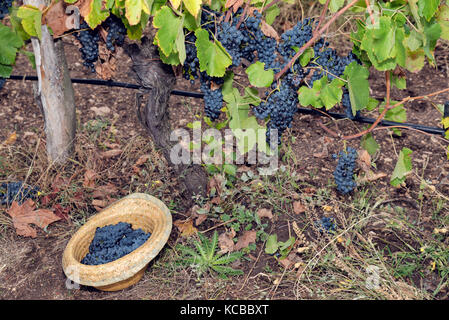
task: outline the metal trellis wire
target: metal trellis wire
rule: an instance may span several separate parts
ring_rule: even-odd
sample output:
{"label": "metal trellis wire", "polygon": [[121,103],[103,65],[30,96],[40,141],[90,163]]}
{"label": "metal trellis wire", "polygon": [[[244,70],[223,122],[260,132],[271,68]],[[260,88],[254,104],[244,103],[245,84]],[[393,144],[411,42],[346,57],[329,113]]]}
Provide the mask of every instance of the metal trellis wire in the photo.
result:
{"label": "metal trellis wire", "polygon": [[[87,79],[71,78],[72,83],[86,84],[103,86],[127,88],[130,89],[139,89],[143,88],[141,85],[121,82],[117,82],[109,80],[93,79]],[[385,120],[382,120],[378,125],[385,126],[401,126],[413,128],[427,133],[445,136],[445,128],[427,126],[411,123],[403,123]],[[306,108],[298,108],[298,113],[322,116],[329,116],[335,119],[343,119],[348,118],[347,115],[338,113]],[[173,95],[204,99],[204,94],[198,92],[194,92],[178,90],[174,90],[170,93]],[[37,81],[38,77],[34,76],[16,75],[12,75],[8,78],[11,80],[20,80]],[[361,116],[357,116],[351,120],[358,122],[370,124],[374,123],[377,119]],[[444,116],[449,115],[449,102],[444,105]]]}

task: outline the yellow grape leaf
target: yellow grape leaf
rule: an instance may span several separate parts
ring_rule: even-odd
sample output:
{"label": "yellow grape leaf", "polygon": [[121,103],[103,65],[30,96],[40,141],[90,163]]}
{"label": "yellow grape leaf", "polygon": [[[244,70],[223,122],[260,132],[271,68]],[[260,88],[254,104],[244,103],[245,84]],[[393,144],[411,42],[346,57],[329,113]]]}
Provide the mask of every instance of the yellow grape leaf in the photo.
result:
{"label": "yellow grape leaf", "polygon": [[183,2],[188,11],[195,17],[197,17],[201,9],[202,0],[183,0]]}
{"label": "yellow grape leaf", "polygon": [[179,5],[180,7],[181,1],[182,0],[170,0],[170,2],[174,8],[174,9],[178,9]]}

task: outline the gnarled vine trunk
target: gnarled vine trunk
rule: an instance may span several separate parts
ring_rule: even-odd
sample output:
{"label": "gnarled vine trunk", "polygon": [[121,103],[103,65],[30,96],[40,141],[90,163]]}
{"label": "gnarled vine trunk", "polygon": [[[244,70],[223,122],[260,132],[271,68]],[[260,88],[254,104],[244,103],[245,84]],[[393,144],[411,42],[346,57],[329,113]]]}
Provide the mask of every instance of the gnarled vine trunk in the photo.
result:
{"label": "gnarled vine trunk", "polygon": [[137,76],[137,80],[141,86],[145,88],[148,95],[148,99],[145,104],[144,108],[141,108],[140,97],[137,102],[138,110],[138,116],[155,143],[162,151],[167,161],[173,168],[184,188],[183,192],[189,201],[192,196],[197,194],[206,195],[208,177],[205,171],[200,165],[192,164],[174,164],[170,158],[170,152],[175,143],[170,141],[171,127],[169,120],[168,101],[176,80],[171,67],[162,63],[157,49],[148,38],[143,37],[141,45],[133,44],[129,46],[125,45],[125,50],[130,56],[133,62],[133,70]]}

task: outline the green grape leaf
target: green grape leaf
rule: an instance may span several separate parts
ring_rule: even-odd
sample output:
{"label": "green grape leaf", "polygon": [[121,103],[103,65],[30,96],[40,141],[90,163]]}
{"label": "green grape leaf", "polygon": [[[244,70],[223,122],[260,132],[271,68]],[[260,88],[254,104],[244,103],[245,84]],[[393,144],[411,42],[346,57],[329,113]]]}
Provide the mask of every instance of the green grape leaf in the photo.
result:
{"label": "green grape leaf", "polygon": [[278,249],[279,245],[277,239],[277,235],[275,234],[273,234],[268,236],[265,246],[265,253],[269,254],[270,255],[275,253]]}
{"label": "green grape leaf", "polygon": [[425,63],[425,56],[424,49],[421,48],[416,51],[411,51],[407,49],[406,51],[406,55],[405,68],[411,72],[415,73],[419,71],[424,67]]}
{"label": "green grape leaf", "polygon": [[407,174],[411,173],[412,167],[412,163],[410,155],[413,151],[409,149],[404,147],[401,151],[398,158],[395,168],[390,179],[390,182],[392,186],[396,187],[403,183],[405,181]]}
{"label": "green grape leaf", "polygon": [[439,24],[440,25],[442,30],[441,34],[441,38],[442,38],[449,41],[449,6],[445,5],[442,5],[437,15],[436,19]]}
{"label": "green grape leaf", "polygon": [[431,19],[435,14],[440,4],[440,0],[418,0],[418,4],[419,14],[424,17],[427,21],[430,21]]}
{"label": "green grape leaf", "polygon": [[187,11],[185,11],[184,14],[184,27],[189,31],[193,31],[200,27],[201,22],[201,18],[199,14],[198,18],[196,18],[191,14]]}
{"label": "green grape leaf", "polygon": [[74,3],[78,1],[79,0],[64,0],[65,3],[73,4]]}
{"label": "green grape leaf", "polygon": [[89,7],[89,10],[87,14],[84,18],[89,27],[93,29],[95,28],[108,18],[110,14],[110,10],[104,9],[102,0],[91,0]]}
{"label": "green grape leaf", "polygon": [[395,76],[393,75],[391,79],[391,83],[399,89],[401,90],[406,89],[406,78],[404,77]]}
{"label": "green grape leaf", "polygon": [[195,17],[197,17],[201,9],[202,0],[183,0],[183,2],[188,11]]}
{"label": "green grape leaf", "polygon": [[37,8],[33,6],[29,5],[24,5],[19,8],[17,12],[17,17],[22,19],[21,23],[25,31],[31,36],[41,38],[42,31],[41,27],[42,23],[42,12]]}
{"label": "green grape leaf", "polygon": [[440,37],[442,32],[442,30],[441,26],[437,23],[434,23],[430,24],[425,24],[424,29],[425,39],[423,48],[426,55],[432,64],[435,64],[435,59],[433,54],[437,41]]}
{"label": "green grape leaf", "polygon": [[176,66],[180,64],[181,64],[179,55],[177,52],[173,52],[171,53],[167,56],[163,53],[160,47],[158,48],[160,56],[160,57],[163,62],[163,63]]}
{"label": "green grape leaf", "polygon": [[302,67],[304,67],[308,65],[310,61],[315,55],[314,50],[311,48],[307,48],[301,55],[299,58],[300,63]]}
{"label": "green grape leaf", "polygon": [[365,109],[369,102],[369,81],[368,83],[369,72],[367,68],[358,64],[358,63],[354,61],[345,68],[344,74],[347,79],[347,86],[350,98],[352,110],[353,115],[355,116],[356,112]]}
{"label": "green grape leaf", "polygon": [[335,13],[344,5],[345,1],[346,0],[331,0],[329,4],[329,10],[333,13]]}
{"label": "green grape leaf", "polygon": [[333,107],[342,100],[342,87],[345,83],[339,79],[334,79],[330,84],[323,87],[320,97],[327,111]]}
{"label": "green grape leaf", "polygon": [[179,38],[179,29],[182,29],[183,23],[181,18],[175,16],[171,9],[167,6],[163,6],[156,14],[153,20],[153,26],[158,30],[155,37],[155,42],[159,47],[167,58],[171,54],[175,45],[178,46],[177,41]]}
{"label": "green grape leaf", "polygon": [[278,5],[273,5],[275,6],[272,6],[266,10],[265,11],[265,21],[270,25],[272,25],[275,20],[280,13],[280,9],[279,9]]}
{"label": "green grape leaf", "polygon": [[380,63],[385,61],[393,57],[392,53],[395,43],[394,39],[395,31],[392,25],[391,17],[382,16],[379,18],[379,22],[376,28],[370,28],[366,30],[361,46],[362,49],[368,52],[369,55],[373,55],[377,59],[370,59],[375,60]]}
{"label": "green grape leaf", "polygon": [[449,127],[449,117],[446,117],[442,119],[441,123],[445,129],[448,129]]}
{"label": "green grape leaf", "polygon": [[259,61],[257,61],[248,67],[245,71],[251,84],[254,86],[259,87],[267,87],[271,86],[272,83],[274,78],[274,72],[272,69],[266,70],[264,69],[265,65],[266,64]]}
{"label": "green grape leaf", "polygon": [[197,29],[195,32],[197,39],[195,43],[197,48],[197,54],[199,61],[200,67],[200,71],[206,71],[208,75],[215,77],[221,77],[225,74],[226,68],[232,64],[232,58],[226,51],[219,41],[210,42],[209,38],[209,34],[207,30],[201,29]]}
{"label": "green grape leaf", "polygon": [[379,148],[379,144],[376,141],[371,133],[368,133],[362,137],[361,144],[362,148],[364,149],[372,156],[376,153]]}
{"label": "green grape leaf", "polygon": [[130,25],[137,25],[140,21],[143,8],[142,0],[125,0],[125,7],[126,11],[125,15],[128,20]]}
{"label": "green grape leaf", "polygon": [[[262,135],[264,140],[265,138],[266,129],[263,126],[259,125],[255,116],[249,116],[250,107],[248,103],[243,100],[246,98],[241,96],[237,88],[232,88],[232,93],[228,90],[224,95],[224,99],[227,103],[227,107],[229,114],[230,121],[229,122],[229,126],[237,140],[237,147],[240,153],[244,154],[253,149],[256,144],[261,140]],[[259,150],[264,151],[265,145],[259,145]],[[265,139],[264,143],[266,143]]]}
{"label": "green grape leaf", "polygon": [[12,6],[10,9],[10,14],[9,16],[12,27],[12,28],[16,34],[17,33],[21,38],[21,39],[25,41],[30,39],[30,36],[24,29],[21,22],[22,19],[17,16],[17,11],[18,13],[19,8]]}
{"label": "green grape leaf", "polygon": [[[400,105],[396,107],[387,111],[385,115],[385,120],[403,123],[407,121],[407,117],[406,110],[403,105]],[[381,113],[384,109],[385,102],[380,106],[379,110]],[[393,100],[389,102],[391,103],[389,104],[394,104],[398,102]]]}
{"label": "green grape leaf", "polygon": [[326,107],[326,111],[330,109],[334,106],[341,101],[342,95],[342,87],[345,83],[341,80],[336,78],[330,83],[328,83],[328,79],[326,75],[320,79],[314,81],[312,89],[306,86],[302,86],[297,93],[299,93],[298,97],[299,101],[302,106],[307,106],[311,105],[316,108]]}
{"label": "green grape leaf", "polygon": [[[15,33],[8,27],[0,23],[0,64],[4,66],[5,70],[10,69],[5,67],[15,64],[16,56],[18,49],[22,47],[24,43],[20,36]],[[0,75],[2,77],[9,77],[9,73],[5,75],[8,72],[4,71]]]}

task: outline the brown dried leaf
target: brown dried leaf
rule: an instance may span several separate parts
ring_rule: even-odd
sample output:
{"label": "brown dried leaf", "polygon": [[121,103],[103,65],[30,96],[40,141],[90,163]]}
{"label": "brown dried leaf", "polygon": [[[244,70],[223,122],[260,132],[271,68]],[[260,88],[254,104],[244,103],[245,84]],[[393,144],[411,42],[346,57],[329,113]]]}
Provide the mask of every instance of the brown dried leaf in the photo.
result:
{"label": "brown dried leaf", "polygon": [[196,233],[197,233],[198,230],[193,226],[193,221],[192,219],[188,219],[186,220],[177,220],[173,222],[173,225],[175,225],[181,233],[181,236],[186,237],[188,237]]}
{"label": "brown dried leaf", "polygon": [[119,155],[123,152],[121,149],[114,149],[106,151],[100,153],[100,158],[103,159],[111,158],[115,157]]}
{"label": "brown dried leaf", "polygon": [[275,39],[279,42],[280,38],[278,34],[274,28],[263,20],[261,22],[261,31],[268,37],[270,37]]}
{"label": "brown dried leaf", "polygon": [[271,209],[262,208],[257,211],[257,215],[261,218],[265,217],[271,219],[269,220],[273,220],[273,216],[272,211]]}
{"label": "brown dried leaf", "polygon": [[64,207],[58,203],[53,206],[54,212],[54,214],[64,220],[69,221],[70,217],[69,215],[70,209],[70,207]]}
{"label": "brown dried leaf", "polygon": [[87,169],[85,173],[84,178],[83,187],[88,188],[94,188],[95,186],[95,180],[97,175],[96,172],[90,169]]}
{"label": "brown dried leaf", "polygon": [[359,155],[357,161],[361,167],[364,172],[368,171],[371,167],[371,157],[367,151],[365,150],[363,150],[358,153]]}
{"label": "brown dried leaf", "polygon": [[104,80],[110,80],[115,76],[116,72],[116,59],[112,57],[110,59],[102,63],[97,63],[95,69],[97,74]]}
{"label": "brown dried leaf", "polygon": [[47,24],[52,30],[55,37],[59,36],[63,34],[67,31],[70,30],[70,26],[66,25],[66,20],[70,17],[65,14],[65,9],[62,1],[60,1],[55,4],[49,7],[44,16],[43,23]]}
{"label": "brown dried leaf", "polygon": [[254,243],[255,243],[256,239],[256,231],[254,230],[247,230],[249,231],[245,231],[242,236],[240,236],[237,243],[235,244],[234,251],[237,251],[243,248],[245,248],[249,246],[249,244]]}
{"label": "brown dried leaf", "polygon": [[20,206],[15,200],[11,206],[6,212],[12,217],[13,224],[16,230],[17,234],[22,236],[35,238],[37,235],[36,229],[32,228],[29,224],[33,224],[39,228],[44,229],[50,224],[61,219],[61,218],[55,215],[51,210],[45,209],[41,209],[35,210],[35,204],[33,200],[29,199]]}
{"label": "brown dried leaf", "polygon": [[224,179],[223,175],[217,174],[210,178],[208,185],[208,193],[210,193],[212,189],[214,189],[216,190],[216,194],[220,195],[222,191],[222,186]]}
{"label": "brown dried leaf", "polygon": [[117,194],[118,192],[118,188],[114,185],[112,183],[108,183],[107,185],[100,186],[95,188],[94,192],[92,193],[92,197],[95,198],[105,198],[111,195]]}
{"label": "brown dried leaf", "polygon": [[97,207],[99,208],[103,208],[107,206],[109,202],[108,200],[93,199],[92,201],[92,205],[97,208]]}
{"label": "brown dried leaf", "polygon": [[293,210],[295,214],[301,214],[305,212],[306,211],[306,207],[299,201],[295,201],[293,204]]}
{"label": "brown dried leaf", "polygon": [[223,254],[226,253],[234,251],[234,247],[235,245],[233,239],[236,234],[232,227],[230,232],[225,232],[219,235],[218,240],[218,242],[220,249],[219,253]]}
{"label": "brown dried leaf", "polygon": [[140,166],[144,164],[146,161],[150,159],[150,155],[149,154],[145,154],[140,157],[139,158],[134,165],[136,166]]}
{"label": "brown dried leaf", "polygon": [[380,179],[381,179],[387,176],[387,174],[383,172],[375,173],[370,170],[370,171],[365,174],[365,176],[359,179],[359,183],[363,183],[370,182]]}

